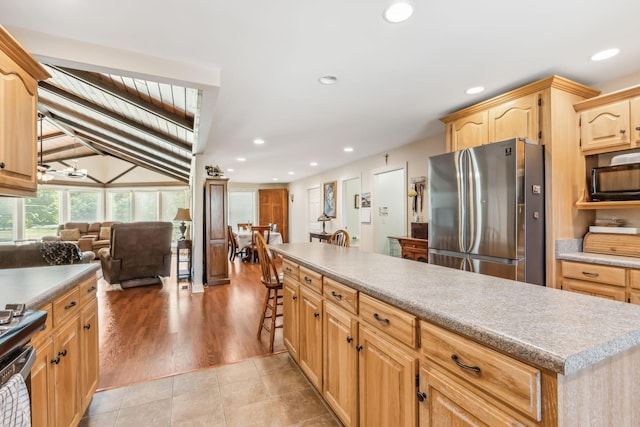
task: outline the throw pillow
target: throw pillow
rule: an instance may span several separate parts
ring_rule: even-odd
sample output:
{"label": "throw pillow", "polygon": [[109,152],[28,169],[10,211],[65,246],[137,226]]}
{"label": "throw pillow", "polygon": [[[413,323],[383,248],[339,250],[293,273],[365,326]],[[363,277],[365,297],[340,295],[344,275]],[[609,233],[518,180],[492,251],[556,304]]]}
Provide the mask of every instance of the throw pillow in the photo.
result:
{"label": "throw pillow", "polygon": [[60,231],[60,237],[62,241],[76,241],[80,239],[80,232],[78,228],[74,228],[72,229],[64,229]]}
{"label": "throw pillow", "polygon": [[101,226],[98,240],[109,240],[110,238],[110,227],[102,227]]}

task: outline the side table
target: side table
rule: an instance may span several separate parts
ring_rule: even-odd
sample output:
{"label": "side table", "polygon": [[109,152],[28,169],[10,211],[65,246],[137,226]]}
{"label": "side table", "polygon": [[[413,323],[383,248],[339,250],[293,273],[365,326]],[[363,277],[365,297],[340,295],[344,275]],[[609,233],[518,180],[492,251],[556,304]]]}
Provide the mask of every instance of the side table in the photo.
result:
{"label": "side table", "polygon": [[176,273],[178,281],[184,279],[191,280],[192,260],[192,240],[177,240],[176,261]]}
{"label": "side table", "polygon": [[318,232],[320,233],[313,232],[309,232],[309,242],[311,242],[313,238],[317,238],[320,242],[325,241],[326,243],[331,235],[330,233],[324,233]]}

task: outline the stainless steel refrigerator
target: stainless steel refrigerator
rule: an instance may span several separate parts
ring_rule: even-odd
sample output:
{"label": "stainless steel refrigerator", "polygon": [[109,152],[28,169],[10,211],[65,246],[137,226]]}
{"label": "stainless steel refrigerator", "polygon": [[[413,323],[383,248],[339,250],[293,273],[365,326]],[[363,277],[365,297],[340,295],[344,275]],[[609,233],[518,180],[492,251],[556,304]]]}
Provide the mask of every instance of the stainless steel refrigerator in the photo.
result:
{"label": "stainless steel refrigerator", "polygon": [[514,138],[507,140],[435,156],[429,158],[429,187],[430,209],[429,234],[429,263],[541,285],[545,285],[544,158],[543,147],[532,141]]}

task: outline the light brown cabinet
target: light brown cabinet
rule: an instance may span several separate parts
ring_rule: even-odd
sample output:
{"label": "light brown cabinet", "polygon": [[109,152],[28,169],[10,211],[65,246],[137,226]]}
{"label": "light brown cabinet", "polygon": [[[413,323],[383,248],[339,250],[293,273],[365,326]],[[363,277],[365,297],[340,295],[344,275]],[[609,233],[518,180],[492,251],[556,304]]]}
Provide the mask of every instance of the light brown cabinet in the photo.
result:
{"label": "light brown cabinet", "polygon": [[450,151],[516,137],[522,137],[536,140],[545,147],[545,205],[546,219],[545,248],[547,269],[546,274],[546,286],[556,287],[555,240],[580,238],[594,218],[592,213],[576,210],[574,204],[581,197],[584,186],[584,164],[578,144],[578,130],[574,104],[600,94],[596,90],[558,76],[552,76],[513,90],[450,114],[440,119],[446,124],[446,149]]}
{"label": "light brown cabinet", "polygon": [[288,242],[288,190],[283,188],[281,189],[259,189],[259,224],[263,225],[270,224],[277,224],[277,231],[281,233],[283,242]]}
{"label": "light brown cabinet", "polygon": [[222,178],[209,178],[205,180],[204,189],[204,218],[205,222],[204,229],[204,261],[205,265],[204,272],[205,273],[204,282],[207,285],[218,285],[230,283],[228,271],[228,245],[227,210],[227,185],[228,179]]}
{"label": "light brown cabinet", "polygon": [[50,77],[46,70],[34,59],[28,53],[4,28],[0,25],[0,195],[23,196],[35,196],[37,190],[36,169],[37,158],[36,133],[37,103],[37,80],[45,80]]}
{"label": "light brown cabinet", "polygon": [[298,359],[300,366],[307,376],[309,380],[318,390],[322,390],[322,332],[323,302],[321,296],[317,294],[312,290],[302,285],[300,289],[299,316],[299,340]]}
{"label": "light brown cabinet", "polygon": [[39,309],[49,312],[45,329],[34,336],[32,342],[35,349],[37,358],[31,372],[32,376],[31,388],[32,392],[32,426],[37,427],[65,427],[78,425],[95,392],[98,383],[99,355],[96,290],[97,280],[93,274]]}
{"label": "light brown cabinet", "polygon": [[640,304],[640,270],[622,267],[603,265],[593,263],[569,261],[563,260],[561,263],[561,278],[562,289],[573,292],[610,299],[618,301],[624,301],[636,304]]}

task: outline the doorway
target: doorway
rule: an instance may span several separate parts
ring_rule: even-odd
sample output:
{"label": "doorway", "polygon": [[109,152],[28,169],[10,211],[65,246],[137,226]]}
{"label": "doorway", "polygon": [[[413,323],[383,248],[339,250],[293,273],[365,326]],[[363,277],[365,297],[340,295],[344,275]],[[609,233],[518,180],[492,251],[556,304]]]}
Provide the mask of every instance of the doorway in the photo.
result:
{"label": "doorway", "polygon": [[374,185],[374,191],[372,199],[372,219],[374,231],[374,251],[386,255],[391,255],[391,247],[390,236],[402,236],[406,235],[406,222],[407,218],[406,207],[406,185],[405,168],[399,168],[393,170],[375,173],[373,181]]}
{"label": "doorway", "polygon": [[348,179],[342,181],[342,191],[343,197],[342,206],[344,206],[343,213],[343,223],[344,229],[350,234],[350,247],[359,247],[360,243],[360,229],[359,206],[360,180],[359,176],[354,178]]}

